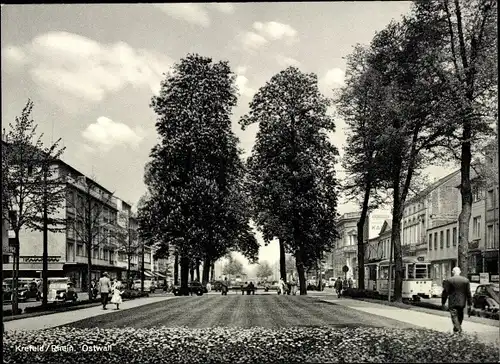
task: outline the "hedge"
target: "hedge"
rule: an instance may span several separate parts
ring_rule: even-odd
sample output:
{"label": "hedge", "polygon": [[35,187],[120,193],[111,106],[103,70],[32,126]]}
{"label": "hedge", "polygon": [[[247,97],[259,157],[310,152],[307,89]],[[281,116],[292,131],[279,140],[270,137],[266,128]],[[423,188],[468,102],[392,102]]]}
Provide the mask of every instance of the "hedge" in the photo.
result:
{"label": "hedge", "polygon": [[302,327],[271,329],[257,327],[248,329],[217,327],[202,329],[172,328],[160,327],[144,329],[125,328],[103,329],[79,329],[67,327],[61,327],[39,331],[6,332],[3,341],[3,352],[4,362],[11,363],[116,363],[125,360],[130,363],[298,363],[350,362],[355,363],[431,363],[496,362],[498,358],[498,348],[481,343],[475,338],[466,334],[456,335],[427,330],[411,329],[396,329],[365,327],[361,328]]}

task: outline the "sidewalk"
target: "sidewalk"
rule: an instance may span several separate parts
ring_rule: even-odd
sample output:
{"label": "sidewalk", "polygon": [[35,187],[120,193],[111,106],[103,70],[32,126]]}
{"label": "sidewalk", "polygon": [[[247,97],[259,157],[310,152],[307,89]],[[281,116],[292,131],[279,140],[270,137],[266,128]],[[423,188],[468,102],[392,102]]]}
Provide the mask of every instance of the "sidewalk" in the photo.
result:
{"label": "sidewalk", "polygon": [[[371,314],[389,318],[408,323],[425,328],[442,332],[452,332],[452,326],[451,319],[449,315],[444,316],[427,313],[421,311],[405,309],[386,305],[346,298],[332,298],[326,299],[317,297],[322,301],[339,305]],[[474,335],[477,334],[478,339],[484,343],[493,344],[500,346],[500,332],[498,322],[496,326],[477,323],[464,319],[462,326],[465,333]]]}
{"label": "sidewalk", "polygon": [[[98,316],[115,312],[114,305],[109,304],[109,310],[103,310],[102,306],[98,306],[77,310],[55,313],[48,315],[26,318],[4,322],[5,331],[20,330],[24,330],[28,331],[45,329],[63,325],[91,317]],[[171,299],[176,298],[173,296],[163,296],[161,297],[152,297],[140,298],[124,302],[120,308],[121,311]]]}

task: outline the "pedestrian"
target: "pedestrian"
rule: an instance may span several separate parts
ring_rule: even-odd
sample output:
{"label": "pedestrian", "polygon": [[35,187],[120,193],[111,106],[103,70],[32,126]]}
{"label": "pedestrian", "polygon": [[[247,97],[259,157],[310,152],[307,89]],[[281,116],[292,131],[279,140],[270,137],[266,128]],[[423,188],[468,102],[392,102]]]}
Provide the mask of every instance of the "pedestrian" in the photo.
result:
{"label": "pedestrian", "polygon": [[209,282],[207,282],[206,289],[207,287],[207,292],[211,292],[211,283]]}
{"label": "pedestrian", "polygon": [[109,294],[112,287],[111,285],[111,281],[110,280],[107,272],[104,272],[101,277],[99,281],[99,290],[103,307],[103,310],[107,310],[106,306],[108,301]]}
{"label": "pedestrian", "polygon": [[341,277],[338,277],[336,281],[334,286],[338,296],[338,298],[340,298],[342,293],[342,289],[343,283]]}
{"label": "pedestrian", "polygon": [[466,304],[470,307],[472,306],[472,298],[470,286],[470,282],[467,278],[460,275],[461,271],[459,267],[454,267],[452,270],[452,277],[443,282],[442,303],[443,309],[446,309],[445,304],[448,299],[448,309],[449,309],[453,325],[453,331],[456,333],[462,333],[462,324],[464,316],[464,311]]}
{"label": "pedestrian", "polygon": [[284,296],[285,292],[285,283],[283,279],[284,278],[280,278],[278,285],[278,294],[283,294]]}
{"label": "pedestrian", "polygon": [[348,281],[348,286],[349,288],[353,288],[353,280],[351,276]]}
{"label": "pedestrian", "polygon": [[295,278],[296,277],[292,277],[291,284],[291,290],[293,295],[296,295],[297,289],[297,282]]}
{"label": "pedestrian", "polygon": [[111,303],[116,304],[116,308],[117,310],[119,309],[119,305],[123,302],[122,299],[122,297],[123,291],[121,291],[122,285],[120,281],[116,281],[113,286],[112,289],[113,295],[111,299]]}

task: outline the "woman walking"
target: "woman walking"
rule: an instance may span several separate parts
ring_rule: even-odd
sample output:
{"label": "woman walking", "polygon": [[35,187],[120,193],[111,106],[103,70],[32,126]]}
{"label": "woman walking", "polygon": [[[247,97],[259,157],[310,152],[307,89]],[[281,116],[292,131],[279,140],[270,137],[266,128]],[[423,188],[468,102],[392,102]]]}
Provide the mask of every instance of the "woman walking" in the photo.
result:
{"label": "woman walking", "polygon": [[116,308],[117,310],[119,309],[119,305],[123,302],[121,296],[123,293],[121,290],[121,283],[120,281],[116,281],[113,286],[112,289],[113,295],[111,299],[111,303],[114,304],[116,304]]}

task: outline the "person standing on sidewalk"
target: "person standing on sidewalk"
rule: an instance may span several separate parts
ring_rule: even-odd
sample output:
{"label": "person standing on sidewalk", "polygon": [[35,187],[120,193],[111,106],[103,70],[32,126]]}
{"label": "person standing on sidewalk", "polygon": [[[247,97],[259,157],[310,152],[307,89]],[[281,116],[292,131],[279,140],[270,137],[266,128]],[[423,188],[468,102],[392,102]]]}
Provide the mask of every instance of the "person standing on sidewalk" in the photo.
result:
{"label": "person standing on sidewalk", "polygon": [[448,307],[450,312],[453,325],[453,331],[460,334],[462,331],[462,324],[464,316],[464,311],[466,304],[470,307],[472,304],[472,298],[470,286],[470,282],[467,278],[460,275],[461,271],[459,267],[454,267],[452,271],[452,277],[443,282],[442,305],[444,310],[447,299],[448,301]]}
{"label": "person standing on sidewalk", "polygon": [[108,276],[107,272],[104,272],[102,277],[100,278],[99,283],[99,290],[103,307],[103,310],[107,310],[106,306],[108,301],[108,297],[111,289],[111,282]]}

